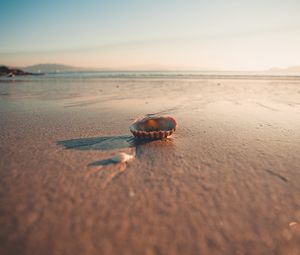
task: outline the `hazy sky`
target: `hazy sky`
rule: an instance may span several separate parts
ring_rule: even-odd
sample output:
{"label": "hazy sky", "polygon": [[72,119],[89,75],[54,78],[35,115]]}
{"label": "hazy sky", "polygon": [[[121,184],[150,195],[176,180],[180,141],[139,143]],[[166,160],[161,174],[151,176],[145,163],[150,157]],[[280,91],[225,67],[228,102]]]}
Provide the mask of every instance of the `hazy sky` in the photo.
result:
{"label": "hazy sky", "polygon": [[258,70],[267,69],[273,66],[285,66],[300,65],[300,0],[207,0],[203,1],[181,0],[111,0],[107,1],[69,0],[39,0],[10,0],[1,2],[0,9],[0,63],[15,66],[21,66],[42,63],[60,63],[88,67],[128,68],[145,67],[192,69],[251,70]]}

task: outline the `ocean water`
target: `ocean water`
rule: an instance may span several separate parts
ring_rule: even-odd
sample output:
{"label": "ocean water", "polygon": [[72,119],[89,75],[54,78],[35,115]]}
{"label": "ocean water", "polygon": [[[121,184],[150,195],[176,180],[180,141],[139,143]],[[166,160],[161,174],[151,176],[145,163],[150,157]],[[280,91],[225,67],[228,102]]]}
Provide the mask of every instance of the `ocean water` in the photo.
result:
{"label": "ocean water", "polygon": [[170,79],[286,79],[300,79],[300,73],[285,73],[263,72],[248,72],[226,71],[221,72],[211,71],[91,71],[87,72],[83,71],[81,72],[63,72],[47,73],[39,75],[33,76],[17,76],[12,78],[4,77],[0,77],[0,81],[31,80],[63,79],[86,79],[109,78],[114,78],[118,79],[125,78],[159,79],[163,78]]}

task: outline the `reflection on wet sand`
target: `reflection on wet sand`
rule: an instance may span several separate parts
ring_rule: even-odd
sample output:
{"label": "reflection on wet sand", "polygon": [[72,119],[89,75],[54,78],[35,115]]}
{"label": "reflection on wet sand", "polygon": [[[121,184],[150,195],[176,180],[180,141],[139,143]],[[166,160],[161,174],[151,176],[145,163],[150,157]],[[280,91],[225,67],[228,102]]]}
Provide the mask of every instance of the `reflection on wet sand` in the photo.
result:
{"label": "reflection on wet sand", "polygon": [[[144,147],[142,150],[141,146],[152,143],[159,143],[160,147],[163,144],[169,144],[172,138],[168,138],[163,140],[157,140],[137,139],[132,136],[128,135],[121,136],[106,136],[100,137],[82,138],[66,140],[58,141],[57,144],[62,145],[65,149],[88,150],[97,150],[104,151],[120,149],[129,148],[134,148],[136,157],[139,157],[146,152]],[[103,166],[117,163],[110,159],[103,159],[105,160],[96,161],[89,164],[91,166],[99,165]]]}
{"label": "reflection on wet sand", "polygon": [[[122,149],[126,148],[130,148],[130,154],[126,154],[137,158],[141,158],[150,161],[152,165],[156,158],[160,158],[164,154],[163,151],[167,154],[170,150],[166,150],[166,145],[169,149],[173,142],[171,137],[163,140],[145,140],[137,139],[132,136],[110,136],[86,138],[73,139],[69,140],[58,141],[57,144],[64,146],[65,149],[71,149],[87,151],[88,150],[94,150],[105,151]],[[99,185],[104,189],[117,177],[127,169],[128,161],[116,160],[116,158],[120,152],[111,157],[89,163],[86,170],[83,175],[88,178],[89,177],[96,174],[101,177],[101,181]],[[103,168],[108,166],[112,166],[114,167],[109,167],[104,171],[102,171]]]}
{"label": "reflection on wet sand", "polygon": [[139,151],[141,145],[143,145],[155,142],[160,142],[164,143],[173,140],[170,138],[163,140],[157,140],[137,139],[130,135],[123,135],[121,136],[106,136],[100,137],[82,138],[66,140],[58,141],[57,142],[58,145],[62,145],[65,149],[88,150],[97,150],[104,151],[117,149],[130,148],[135,147],[136,150]]}

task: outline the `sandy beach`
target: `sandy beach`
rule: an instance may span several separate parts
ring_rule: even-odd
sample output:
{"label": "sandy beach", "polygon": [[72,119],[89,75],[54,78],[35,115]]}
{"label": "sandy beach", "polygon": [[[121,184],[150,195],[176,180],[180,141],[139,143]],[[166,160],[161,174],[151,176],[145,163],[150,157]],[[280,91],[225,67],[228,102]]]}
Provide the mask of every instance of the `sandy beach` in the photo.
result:
{"label": "sandy beach", "polygon": [[[50,255],[75,254],[79,255],[108,254],[182,255],[211,254],[274,254],[295,255],[300,254],[300,80],[265,79],[68,79],[8,81],[0,81],[0,255]],[[146,114],[169,115],[177,118],[178,128],[174,135],[165,141],[142,142],[134,141],[128,127],[133,120]],[[118,152],[136,154],[135,159],[127,163],[113,164],[102,164]]]}

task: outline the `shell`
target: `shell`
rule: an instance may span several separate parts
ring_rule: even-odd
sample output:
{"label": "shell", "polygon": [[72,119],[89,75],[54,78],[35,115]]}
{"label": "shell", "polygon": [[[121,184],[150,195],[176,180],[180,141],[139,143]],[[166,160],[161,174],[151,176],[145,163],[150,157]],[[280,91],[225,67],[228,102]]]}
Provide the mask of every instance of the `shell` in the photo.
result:
{"label": "shell", "polygon": [[177,123],[175,119],[169,116],[150,116],[152,117],[147,117],[134,121],[129,128],[132,133],[136,138],[143,139],[162,139],[166,138],[174,133],[176,129]]}

